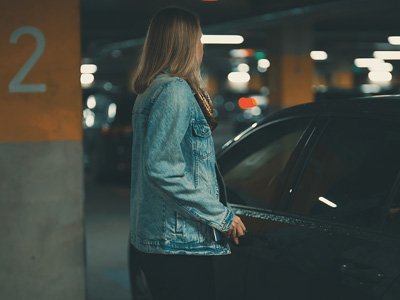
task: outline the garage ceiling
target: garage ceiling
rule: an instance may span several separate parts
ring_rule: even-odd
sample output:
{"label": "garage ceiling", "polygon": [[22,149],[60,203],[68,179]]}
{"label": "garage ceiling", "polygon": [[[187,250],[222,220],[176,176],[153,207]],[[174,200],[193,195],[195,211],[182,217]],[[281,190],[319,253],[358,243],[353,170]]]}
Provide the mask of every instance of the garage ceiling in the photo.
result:
{"label": "garage ceiling", "polygon": [[[248,48],[255,48],[265,46],[265,40],[272,27],[281,26],[300,20],[308,20],[312,22],[314,30],[314,45],[316,49],[324,50],[330,53],[339,51],[360,57],[371,55],[373,50],[379,50],[400,49],[396,46],[390,46],[387,42],[388,35],[400,35],[400,24],[398,14],[400,6],[400,0],[344,0],[339,1],[321,0],[221,0],[213,2],[197,0],[149,0],[145,1],[131,0],[81,0],[82,52],[83,57],[95,59],[98,64],[103,65],[103,69],[106,73],[119,72],[124,68],[114,62],[107,64],[107,58],[114,50],[121,51],[131,57],[136,57],[138,47],[142,44],[151,16],[160,8],[170,5],[176,5],[190,9],[200,16],[204,34],[243,34],[246,42],[242,46]],[[210,48],[211,55],[215,57],[226,55],[228,49],[221,47]]]}
{"label": "garage ceiling", "polygon": [[190,9],[197,13],[201,18],[203,28],[213,31],[225,32],[229,31],[238,33],[250,29],[265,29],[273,23],[290,21],[294,17],[315,19],[318,24],[316,28],[319,35],[327,33],[332,37],[351,35],[356,32],[361,33],[360,38],[366,38],[375,39],[379,31],[395,32],[399,35],[400,23],[398,19],[398,9],[400,5],[398,0],[351,0],[339,1],[317,0],[221,0],[213,2],[197,0],[81,0],[82,44],[84,53],[99,46],[109,43],[140,38],[144,36],[151,16],[160,8],[170,5],[176,5]]}

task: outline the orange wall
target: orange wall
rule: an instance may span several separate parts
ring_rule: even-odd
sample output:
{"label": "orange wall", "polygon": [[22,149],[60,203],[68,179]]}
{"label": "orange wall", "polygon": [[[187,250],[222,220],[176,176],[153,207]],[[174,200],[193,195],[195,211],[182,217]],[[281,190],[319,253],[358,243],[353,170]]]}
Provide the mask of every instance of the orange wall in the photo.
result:
{"label": "orange wall", "polygon": [[270,104],[275,107],[287,107],[309,102],[312,102],[314,97],[312,91],[312,87],[314,75],[314,63],[308,54],[288,54],[276,55],[277,54],[270,56],[271,66],[267,72],[268,84],[270,91]]}
{"label": "orange wall", "polygon": [[[2,23],[0,27],[0,37],[2,41],[0,51],[0,143],[9,142],[71,140],[82,140],[82,107],[80,80],[80,27],[79,0],[67,0],[63,1],[45,0],[38,1],[26,0],[15,0],[7,2],[7,5],[0,12]],[[21,84],[46,84],[46,92],[10,92],[9,84],[37,49],[38,45],[37,39],[31,34],[21,34],[15,44],[9,41],[14,31],[23,26],[33,26],[43,34],[45,39],[43,52],[28,73]]]}

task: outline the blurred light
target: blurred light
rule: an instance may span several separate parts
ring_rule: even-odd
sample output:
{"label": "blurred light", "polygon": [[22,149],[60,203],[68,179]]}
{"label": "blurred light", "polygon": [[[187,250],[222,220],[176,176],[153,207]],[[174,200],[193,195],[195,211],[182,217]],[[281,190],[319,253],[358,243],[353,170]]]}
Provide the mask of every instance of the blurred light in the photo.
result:
{"label": "blurred light", "polygon": [[265,53],[261,52],[257,52],[254,54],[254,58],[258,60],[266,58],[266,57]]}
{"label": "blurred light", "polygon": [[310,53],[310,57],[314,60],[326,60],[328,57],[327,53],[324,51],[311,51]]}
{"label": "blurred light", "polygon": [[393,70],[393,66],[392,64],[383,62],[384,63],[375,64],[368,67],[369,71],[383,71],[392,72]]}
{"label": "blurred light", "polygon": [[249,72],[250,68],[248,64],[242,63],[240,64],[239,64],[237,68],[239,72]]}
{"label": "blurred light", "polygon": [[224,102],[224,97],[220,95],[216,95],[218,96],[215,96],[213,100],[214,106],[215,107],[222,105]]}
{"label": "blurred light", "polygon": [[93,109],[96,105],[96,99],[94,95],[90,95],[87,100],[87,106],[89,109]]}
{"label": "blurred light", "polygon": [[258,59],[257,65],[258,63],[258,67],[265,69],[268,69],[266,68],[270,67],[270,61],[267,59],[260,59],[259,61]]}
{"label": "blurred light", "polygon": [[253,118],[253,115],[250,109],[249,110],[245,110],[243,113],[244,120],[245,119],[249,119]]}
{"label": "blurred light", "polygon": [[120,57],[122,53],[121,50],[115,49],[117,50],[113,50],[111,53],[111,55],[113,58],[117,58]]}
{"label": "blurred light", "polygon": [[381,59],[373,58],[358,58],[354,60],[354,64],[359,68],[367,68],[371,66],[379,64],[383,64],[385,62]]}
{"label": "blurred light", "polygon": [[228,79],[230,82],[237,83],[241,83],[248,82],[250,79],[250,75],[246,72],[232,72],[228,74]]}
{"label": "blurred light", "polygon": [[93,113],[89,115],[88,115],[85,120],[85,123],[87,127],[92,127],[94,125],[95,117],[94,113]]}
{"label": "blurred light", "polygon": [[90,85],[94,80],[94,76],[91,74],[81,74],[80,80],[82,85]]}
{"label": "blurred light", "polygon": [[252,57],[254,55],[255,51],[251,49],[233,49],[229,51],[230,56],[232,57],[241,58],[248,57]]}
{"label": "blurred light", "polygon": [[113,84],[110,82],[106,82],[103,86],[104,90],[109,91],[113,88]]}
{"label": "blurred light", "polygon": [[258,104],[256,100],[257,99],[251,98],[241,97],[238,101],[239,107],[243,109],[246,109],[256,107]]}
{"label": "blurred light", "polygon": [[327,92],[327,86],[323,85],[314,85],[313,84],[312,89],[314,92],[319,92],[323,93]]}
{"label": "blurred light", "polygon": [[381,91],[381,87],[379,85],[375,84],[362,84],[360,88],[363,93],[379,93]]}
{"label": "blurred light", "polygon": [[113,119],[114,119],[116,115],[117,107],[115,103],[111,103],[108,108],[108,118]]}
{"label": "blurred light", "polygon": [[242,58],[244,57],[247,57],[248,54],[246,50],[244,49],[234,49],[230,50],[229,54],[231,55],[229,56]]}
{"label": "blurred light", "polygon": [[89,115],[93,113],[90,109],[87,108],[83,110],[83,117],[85,118]]}
{"label": "blurred light", "polygon": [[266,100],[266,96],[268,96],[270,91],[269,92],[269,88],[267,86],[263,86],[262,88],[261,86],[260,93],[261,95],[265,97],[265,102],[267,102]]}
{"label": "blurred light", "polygon": [[242,36],[238,35],[203,35],[201,39],[201,42],[204,44],[240,44],[244,42],[244,38]]}
{"label": "blurred light", "polygon": [[263,73],[267,71],[267,68],[262,68],[259,66],[257,66],[257,70],[261,73]]}
{"label": "blurred light", "polygon": [[226,102],[224,106],[227,111],[233,111],[235,108],[235,106],[233,102]]}
{"label": "blurred light", "polygon": [[251,113],[255,116],[259,116],[261,113],[261,108],[257,106],[257,107],[250,108]]}
{"label": "blurred light", "polygon": [[391,81],[392,77],[392,76],[390,72],[380,71],[372,71],[374,72],[369,72],[368,76],[371,81],[380,82],[386,82]]}
{"label": "blurred light", "polygon": [[250,95],[249,98],[254,98],[256,101],[258,106],[267,106],[268,102],[268,98],[264,95]]}
{"label": "blurred light", "polygon": [[330,201],[324,197],[319,197],[318,200],[329,206],[333,208],[336,208],[337,206],[336,204]]}
{"label": "blurred light", "polygon": [[400,45],[400,36],[389,36],[388,38],[388,42],[393,45]]}
{"label": "blurred light", "polygon": [[249,84],[249,82],[234,82],[228,81],[228,86],[230,90],[239,93],[244,93],[248,92]]}
{"label": "blurred light", "polygon": [[373,54],[374,57],[386,60],[400,60],[400,51],[374,51]]}
{"label": "blurred light", "polygon": [[84,74],[92,74],[96,72],[97,70],[97,66],[94,64],[82,64],[80,68],[81,73]]}
{"label": "blurred light", "polygon": [[216,118],[217,118],[219,113],[217,109],[214,108],[213,111],[213,117]]}

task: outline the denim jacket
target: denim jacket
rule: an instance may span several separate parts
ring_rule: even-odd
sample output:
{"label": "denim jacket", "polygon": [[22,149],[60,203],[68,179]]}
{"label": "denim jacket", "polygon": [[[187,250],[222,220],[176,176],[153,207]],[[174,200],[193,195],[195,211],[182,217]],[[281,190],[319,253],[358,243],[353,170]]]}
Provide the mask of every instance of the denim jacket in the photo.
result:
{"label": "denim jacket", "polygon": [[211,131],[195,98],[191,89],[185,80],[160,73],[153,81],[146,91],[138,96],[134,105],[132,119],[133,131],[131,194],[131,243],[140,251],[151,253],[207,255],[230,254],[230,249],[225,239],[220,239],[218,232],[227,232],[233,220],[233,213],[219,201],[219,194],[215,168],[216,159]]}

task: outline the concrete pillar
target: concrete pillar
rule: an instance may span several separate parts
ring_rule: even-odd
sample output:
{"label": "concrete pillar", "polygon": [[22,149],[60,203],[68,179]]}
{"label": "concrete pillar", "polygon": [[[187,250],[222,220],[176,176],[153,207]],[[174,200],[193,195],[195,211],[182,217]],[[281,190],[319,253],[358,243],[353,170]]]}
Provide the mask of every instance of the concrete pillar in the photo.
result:
{"label": "concrete pillar", "polygon": [[354,73],[352,69],[351,70],[352,64],[353,62],[349,59],[336,57],[333,62],[332,65],[332,72],[330,86],[334,87],[335,88],[346,90],[352,90],[354,87]]}
{"label": "concrete pillar", "polygon": [[80,300],[85,298],[84,268],[83,189],[82,145],[82,118],[80,77],[80,29],[79,0],[15,0],[4,2],[0,11],[1,26],[0,31],[1,44],[0,51],[0,236],[0,299]]}
{"label": "concrete pillar", "polygon": [[269,101],[271,106],[276,108],[292,106],[298,104],[309,102],[313,100],[312,86],[314,73],[314,63],[310,56],[313,44],[312,23],[303,21],[290,23],[281,27],[270,30],[267,47],[268,55],[271,65],[266,74],[270,92]]}

